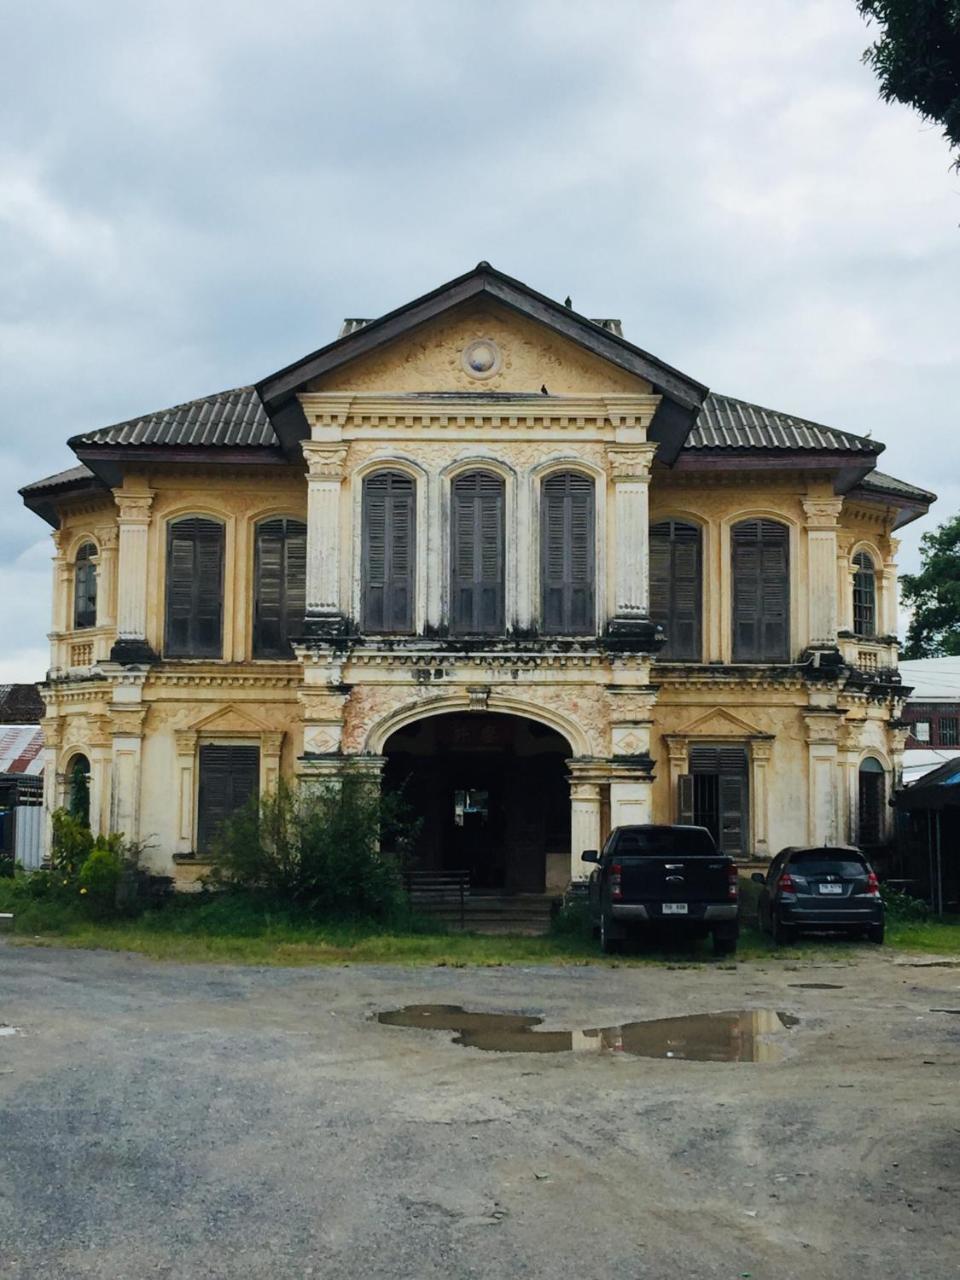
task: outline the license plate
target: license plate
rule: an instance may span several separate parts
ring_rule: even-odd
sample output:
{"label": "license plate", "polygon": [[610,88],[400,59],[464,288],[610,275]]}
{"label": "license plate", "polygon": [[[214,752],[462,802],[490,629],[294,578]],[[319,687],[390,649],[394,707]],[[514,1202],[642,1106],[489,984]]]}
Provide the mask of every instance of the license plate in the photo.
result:
{"label": "license plate", "polygon": [[822,884],[819,885],[819,892],[822,894],[842,894],[843,890],[843,886],[839,884]]}
{"label": "license plate", "polygon": [[686,915],[688,912],[688,903],[663,903],[663,915]]}

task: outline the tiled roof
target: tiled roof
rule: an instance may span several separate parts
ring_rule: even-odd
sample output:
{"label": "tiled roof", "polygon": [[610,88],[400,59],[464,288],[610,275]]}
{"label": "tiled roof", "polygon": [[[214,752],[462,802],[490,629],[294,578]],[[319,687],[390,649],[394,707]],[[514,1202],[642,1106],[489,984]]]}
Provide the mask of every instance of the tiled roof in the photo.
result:
{"label": "tiled roof", "polygon": [[38,725],[12,725],[0,727],[0,773],[15,773],[37,775],[42,772],[43,764],[42,750],[43,746],[42,731]]}
{"label": "tiled roof", "polygon": [[879,453],[883,447],[878,442],[778,411],[772,410],[734,398],[710,393],[707,397],[683,449],[765,450],[776,449],[855,452],[871,455]]}
{"label": "tiled roof", "polygon": [[27,494],[32,492],[68,486],[78,481],[94,478],[93,472],[85,465],[81,464],[24,486],[20,491],[21,494]]}
{"label": "tiled roof", "polygon": [[277,447],[278,441],[255,388],[248,386],[226,391],[72,437],[68,443],[73,447],[105,445],[204,447]]}
{"label": "tiled roof", "polygon": [[895,496],[925,503],[935,501],[936,495],[931,492],[877,471],[873,471],[860,482],[857,487],[862,490]]}
{"label": "tiled roof", "polygon": [[36,685],[31,683],[0,684],[0,724],[16,724],[21,725],[29,723],[38,724],[45,714],[45,707]]}

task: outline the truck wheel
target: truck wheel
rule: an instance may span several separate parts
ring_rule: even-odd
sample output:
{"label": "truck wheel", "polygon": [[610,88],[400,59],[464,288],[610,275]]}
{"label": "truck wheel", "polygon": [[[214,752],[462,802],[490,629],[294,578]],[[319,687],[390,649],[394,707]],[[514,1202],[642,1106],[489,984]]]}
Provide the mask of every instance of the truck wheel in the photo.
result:
{"label": "truck wheel", "polygon": [[609,926],[606,915],[601,912],[599,928],[600,948],[602,953],[607,954],[614,954],[620,951],[620,938],[610,937]]}
{"label": "truck wheel", "polygon": [[713,953],[717,956],[723,956],[732,955],[736,953],[738,941],[737,937],[731,937],[719,936],[714,932],[713,939]]}

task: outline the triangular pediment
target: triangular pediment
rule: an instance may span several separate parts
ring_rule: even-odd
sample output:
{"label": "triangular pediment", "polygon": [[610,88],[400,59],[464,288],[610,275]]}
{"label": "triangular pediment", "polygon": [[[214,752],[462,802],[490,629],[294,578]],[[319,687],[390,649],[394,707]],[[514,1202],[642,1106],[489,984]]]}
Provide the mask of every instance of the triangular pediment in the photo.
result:
{"label": "triangular pediment", "polygon": [[243,736],[266,731],[271,727],[246,709],[236,706],[228,706],[194,720],[187,727],[196,732],[220,736],[236,735]]}
{"label": "triangular pediment", "polygon": [[726,738],[763,737],[769,736],[756,725],[722,707],[718,707],[703,713],[681,728],[675,731],[678,736],[703,738],[707,737]]}

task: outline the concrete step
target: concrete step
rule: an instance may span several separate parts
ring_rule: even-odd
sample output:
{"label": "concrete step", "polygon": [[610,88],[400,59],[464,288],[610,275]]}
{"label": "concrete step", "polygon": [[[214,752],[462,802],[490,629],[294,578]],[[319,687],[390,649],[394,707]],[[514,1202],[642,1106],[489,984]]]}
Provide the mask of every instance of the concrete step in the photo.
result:
{"label": "concrete step", "polygon": [[[470,897],[465,900],[463,912],[463,930],[468,931],[493,934],[516,934],[528,936],[543,934],[548,930],[554,898],[543,895],[516,895],[508,897]],[[415,902],[411,903],[418,914],[429,916],[449,929],[461,928],[461,912],[458,904],[447,902]]]}

